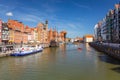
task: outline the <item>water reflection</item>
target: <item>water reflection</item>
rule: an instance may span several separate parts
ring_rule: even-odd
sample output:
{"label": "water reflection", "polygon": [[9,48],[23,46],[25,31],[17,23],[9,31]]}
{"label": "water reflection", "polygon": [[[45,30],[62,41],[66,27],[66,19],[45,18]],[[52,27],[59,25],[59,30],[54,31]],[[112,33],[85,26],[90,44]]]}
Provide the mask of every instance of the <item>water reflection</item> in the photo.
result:
{"label": "water reflection", "polygon": [[112,68],[110,69],[116,72],[120,73],[120,67],[114,67],[116,68]]}
{"label": "water reflection", "polygon": [[88,43],[85,43],[85,47],[87,52],[90,52],[91,50],[91,48]]}
{"label": "water reflection", "polygon": [[44,49],[43,53],[45,54],[42,55],[42,59],[40,60],[45,61],[45,65],[46,64],[49,62],[53,63],[56,62],[56,58],[58,51],[58,47],[50,47],[52,48],[48,48]]}
{"label": "water reflection", "polygon": [[60,51],[64,53],[66,53],[66,44],[62,44],[58,47],[60,47]]}
{"label": "water reflection", "polygon": [[[41,54],[36,54],[23,57],[12,57],[0,58],[0,80],[115,80],[119,80],[120,76],[120,72],[119,61],[118,62],[113,59],[111,59],[107,56],[102,53],[98,52],[92,48],[87,44],[81,44],[77,45],[69,44],[67,45],[63,44],[59,47],[47,48],[45,48]],[[82,48],[81,52],[78,51],[78,47]]]}
{"label": "water reflection", "polygon": [[93,58],[94,54],[95,55],[93,50],[91,48],[88,43],[83,44],[85,45],[85,50],[86,48],[85,52],[86,50],[86,56],[89,58]]}
{"label": "water reflection", "polygon": [[66,56],[66,50],[67,52],[66,47],[68,45],[64,44],[61,44],[59,50],[60,48],[60,53],[62,54],[62,58],[65,58]]}
{"label": "water reflection", "polygon": [[100,56],[99,54],[99,59],[104,62],[116,65],[120,65],[120,61],[117,60],[105,54],[101,54]]}

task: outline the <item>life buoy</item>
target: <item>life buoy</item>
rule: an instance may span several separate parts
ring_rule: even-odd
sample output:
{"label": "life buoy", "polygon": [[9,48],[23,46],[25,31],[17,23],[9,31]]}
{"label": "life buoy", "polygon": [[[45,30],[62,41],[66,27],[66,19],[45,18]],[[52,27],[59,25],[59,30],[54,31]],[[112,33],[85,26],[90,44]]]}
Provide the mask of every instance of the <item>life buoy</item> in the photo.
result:
{"label": "life buoy", "polygon": [[22,52],[24,49],[25,48],[22,48]]}

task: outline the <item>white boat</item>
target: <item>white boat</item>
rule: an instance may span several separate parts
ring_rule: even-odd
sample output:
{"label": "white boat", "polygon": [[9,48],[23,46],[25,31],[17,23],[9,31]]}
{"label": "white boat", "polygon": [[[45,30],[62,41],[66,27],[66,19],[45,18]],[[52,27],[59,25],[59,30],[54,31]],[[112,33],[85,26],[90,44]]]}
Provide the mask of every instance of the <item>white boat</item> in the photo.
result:
{"label": "white boat", "polygon": [[44,51],[42,50],[44,49],[40,46],[35,46],[37,47],[28,47],[16,48],[15,51],[10,55],[13,56],[23,56],[32,54],[40,52]]}

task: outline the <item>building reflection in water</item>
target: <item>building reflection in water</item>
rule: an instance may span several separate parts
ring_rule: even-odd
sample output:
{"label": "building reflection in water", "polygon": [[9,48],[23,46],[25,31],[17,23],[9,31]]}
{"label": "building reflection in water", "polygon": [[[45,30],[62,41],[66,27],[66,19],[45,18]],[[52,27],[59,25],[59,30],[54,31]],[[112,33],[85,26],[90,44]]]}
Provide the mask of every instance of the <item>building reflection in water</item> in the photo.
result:
{"label": "building reflection in water", "polygon": [[88,52],[92,51],[91,50],[90,47],[88,43],[85,44],[86,50]]}
{"label": "building reflection in water", "polygon": [[91,47],[90,48],[89,43],[85,43],[86,55],[88,58],[92,58],[93,54]]}
{"label": "building reflection in water", "polygon": [[58,47],[49,47],[51,48],[47,48],[43,50],[43,54],[41,58],[41,61],[45,63],[43,64],[49,64],[49,62],[54,63],[56,63],[57,59],[56,57],[58,52]]}
{"label": "building reflection in water", "polygon": [[64,44],[60,44],[60,53],[61,53],[63,58],[67,57],[66,56],[66,46],[68,45]]}

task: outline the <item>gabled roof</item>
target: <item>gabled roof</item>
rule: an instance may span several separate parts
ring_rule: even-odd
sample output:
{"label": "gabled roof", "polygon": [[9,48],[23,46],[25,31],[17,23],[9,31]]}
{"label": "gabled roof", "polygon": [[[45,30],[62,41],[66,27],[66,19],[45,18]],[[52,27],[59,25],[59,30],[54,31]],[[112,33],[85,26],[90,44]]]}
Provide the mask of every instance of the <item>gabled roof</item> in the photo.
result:
{"label": "gabled roof", "polygon": [[21,22],[16,21],[18,20],[11,20],[9,19],[7,23],[8,24],[8,28],[15,29],[16,30],[23,31],[24,29],[24,24]]}

